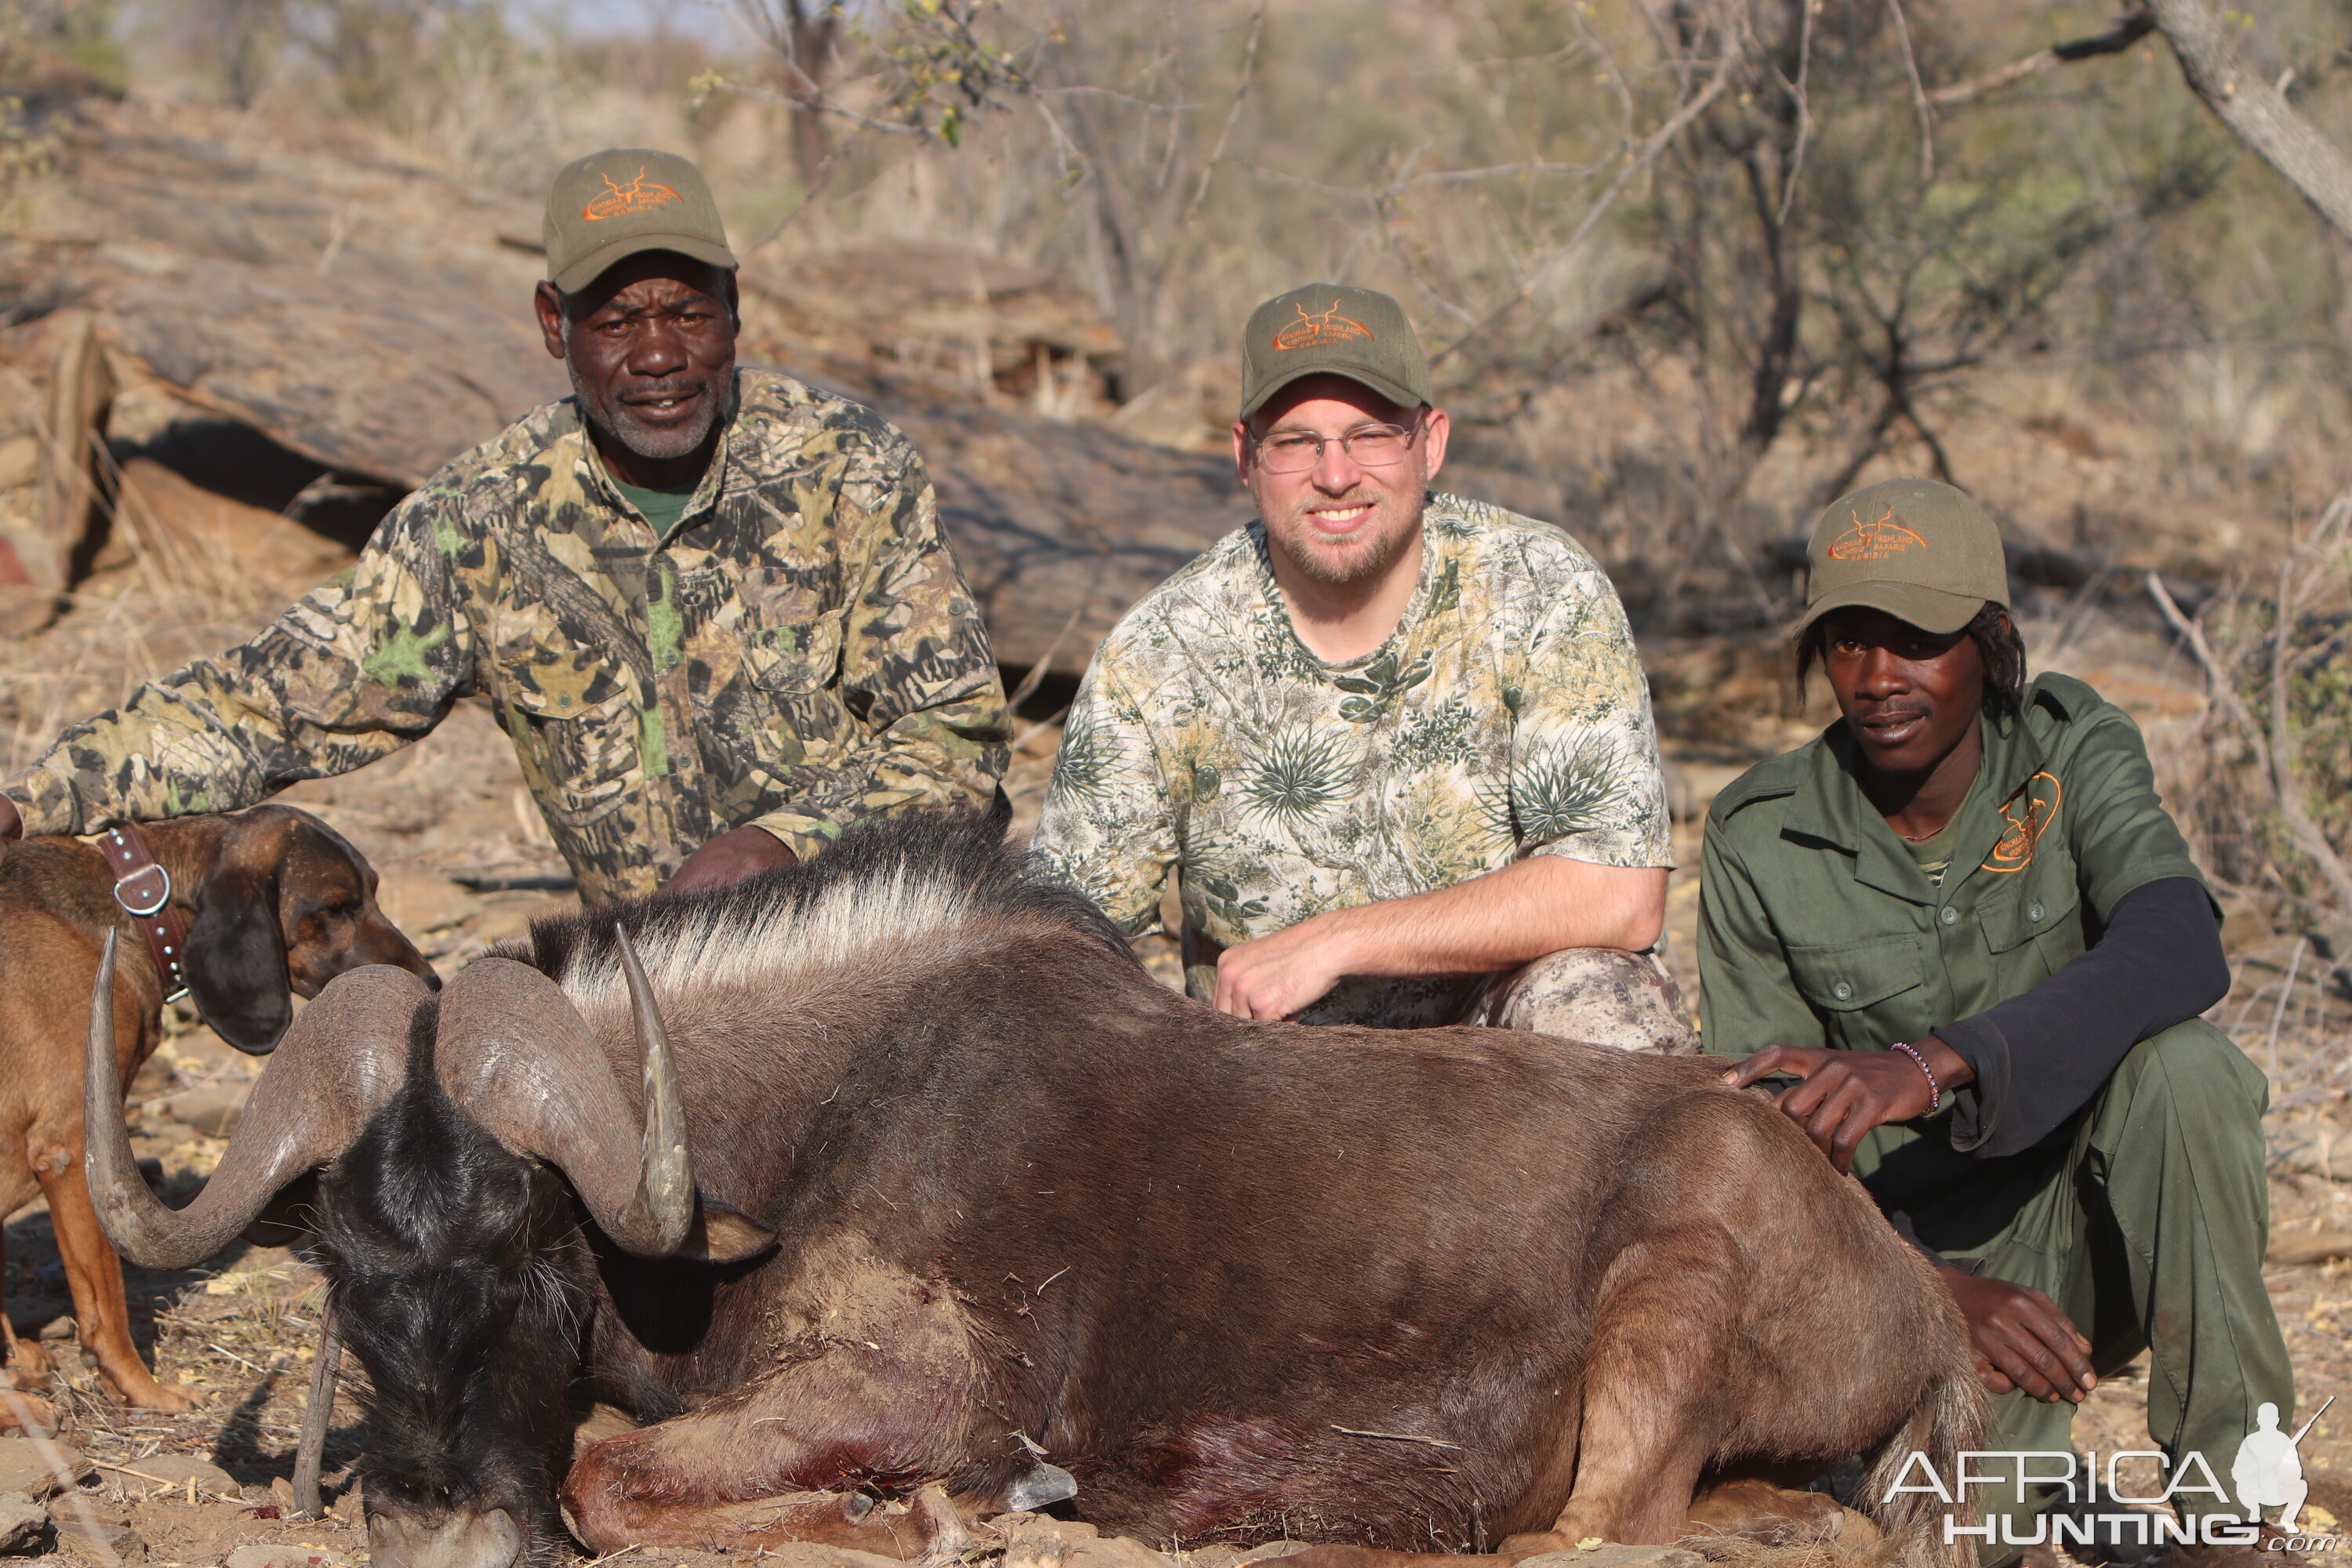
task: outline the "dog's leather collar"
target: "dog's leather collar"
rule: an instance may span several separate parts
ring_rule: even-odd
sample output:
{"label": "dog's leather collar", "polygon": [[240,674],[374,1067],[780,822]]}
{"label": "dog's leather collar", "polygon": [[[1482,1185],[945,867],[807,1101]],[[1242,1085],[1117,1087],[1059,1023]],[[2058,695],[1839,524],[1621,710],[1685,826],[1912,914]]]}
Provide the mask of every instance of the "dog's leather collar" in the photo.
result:
{"label": "dog's leather collar", "polygon": [[184,964],[186,936],[185,922],[172,900],[173,889],[168,871],[158,863],[136,825],[126,822],[110,826],[100,838],[99,846],[115,877],[113,894],[118,905],[133,920],[165,984],[167,1003],[187,994]]}

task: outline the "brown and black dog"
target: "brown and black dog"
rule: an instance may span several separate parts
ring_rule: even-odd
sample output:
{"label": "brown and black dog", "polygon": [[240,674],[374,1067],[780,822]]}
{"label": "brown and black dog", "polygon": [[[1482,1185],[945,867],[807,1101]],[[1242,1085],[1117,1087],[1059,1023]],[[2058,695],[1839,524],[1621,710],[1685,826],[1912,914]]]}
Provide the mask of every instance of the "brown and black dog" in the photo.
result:
{"label": "brown and black dog", "polygon": [[[89,996],[107,931],[123,933],[114,993],[119,1082],[124,1089],[158,1044],[165,985],[133,921],[114,898],[115,877],[98,847],[72,837],[34,837],[10,847],[0,862],[0,1219],[44,1193],[47,1199],[83,1345],[96,1359],[102,1385],[116,1399],[144,1409],[185,1410],[194,1403],[184,1390],[152,1377],[131,1340],[120,1258],[100,1230],[83,1174],[83,1053]],[[154,858],[166,871],[188,935],[184,961],[190,997],[205,1022],[228,1044],[255,1056],[271,1051],[293,1017],[291,995],[313,996],[335,975],[365,964],[393,964],[436,983],[430,964],[376,906],[377,873],[347,840],[313,816],[286,805],[264,805],[236,816],[196,816],[143,826]],[[40,1346],[16,1338],[0,1313],[0,1388],[14,1384],[14,1397],[0,1398],[0,1426],[55,1423],[47,1403],[25,1391],[47,1385],[51,1369]]]}

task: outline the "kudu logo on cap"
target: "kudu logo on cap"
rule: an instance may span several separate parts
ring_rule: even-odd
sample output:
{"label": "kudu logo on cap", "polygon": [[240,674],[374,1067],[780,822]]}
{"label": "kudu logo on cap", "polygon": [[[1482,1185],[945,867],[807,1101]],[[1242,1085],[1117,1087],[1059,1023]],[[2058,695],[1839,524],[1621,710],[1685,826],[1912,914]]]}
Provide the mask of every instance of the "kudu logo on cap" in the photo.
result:
{"label": "kudu logo on cap", "polygon": [[646,149],[608,149],[577,160],[558,173],[551,187],[542,227],[551,280],[564,293],[578,292],[626,256],[647,250],[670,250],[728,270],[738,267],[708,184],[693,163],[679,155]]}
{"label": "kudu logo on cap", "polygon": [[1261,304],[1252,313],[1244,332],[1242,418],[1249,418],[1282,387],[1310,374],[1329,374],[1350,378],[1392,403],[1411,409],[1431,401],[1426,364],[1419,341],[1397,300],[1383,293],[1343,285],[1314,284],[1288,291]]}
{"label": "kudu logo on cap", "polygon": [[1962,630],[1988,601],[2007,606],[2009,596],[2002,545],[1997,525],[1973,500],[1953,486],[1904,477],[1867,487],[1832,502],[1819,516],[1809,541],[1807,603],[1799,631],[1832,610],[1853,605],[1878,609],[1933,634]]}

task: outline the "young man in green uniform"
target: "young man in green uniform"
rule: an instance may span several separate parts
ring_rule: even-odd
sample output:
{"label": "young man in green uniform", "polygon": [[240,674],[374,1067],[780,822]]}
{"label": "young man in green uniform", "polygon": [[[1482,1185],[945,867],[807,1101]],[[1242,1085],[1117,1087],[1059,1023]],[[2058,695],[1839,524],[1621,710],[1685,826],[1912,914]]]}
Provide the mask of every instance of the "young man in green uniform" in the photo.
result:
{"label": "young man in green uniform", "polygon": [[2291,1368],[2260,1274],[2268,1217],[2261,1127],[2266,1079],[2201,1013],[2229,987],[2212,904],[2179,829],[2158,802],[2143,740],[2130,719],[2080,681],[2053,673],[2026,683],[1996,525],[1958,489],[1906,478],[1835,501],[1814,526],[1799,672],[1823,666],[1843,717],[1812,743],[1759,765],[1721,794],[1710,812],[1702,866],[1702,1018],[1706,1050],[1748,1058],[1727,1077],[1738,1085],[1795,1078],[1778,1102],[1839,1166],[1857,1173],[1897,1227],[1936,1257],[1970,1329],[1998,1426],[1972,1473],[2008,1479],[1970,1491],[1992,1529],[1988,1563],[2048,1538],[2035,1510],[2056,1498],[2087,1512],[2119,1511],[2103,1460],[2095,1500],[2068,1457],[2074,1405],[2147,1347],[2149,1433],[2167,1458],[2155,1486],[2147,1457],[2115,1478],[2137,1497],[2163,1490],[2186,1521],[2215,1518],[2177,1563],[2287,1557],[2215,1537],[2238,1509],[2221,1481],[2263,1403],[2292,1409]]}

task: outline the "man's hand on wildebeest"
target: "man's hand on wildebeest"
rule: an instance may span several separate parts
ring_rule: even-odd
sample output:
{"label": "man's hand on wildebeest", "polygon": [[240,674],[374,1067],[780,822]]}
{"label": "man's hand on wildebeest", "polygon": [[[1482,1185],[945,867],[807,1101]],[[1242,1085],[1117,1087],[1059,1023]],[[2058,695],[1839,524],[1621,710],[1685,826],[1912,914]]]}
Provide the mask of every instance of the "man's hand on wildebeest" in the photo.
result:
{"label": "man's hand on wildebeest", "polygon": [[[1741,1089],[1769,1076],[1790,1076],[1804,1080],[1777,1095],[1775,1103],[1801,1127],[1841,1172],[1850,1170],[1861,1139],[1874,1126],[1914,1119],[1933,1110],[1935,1101],[1926,1075],[1908,1054],[1893,1050],[1875,1052],[1774,1046],[1754,1054],[1725,1076],[1725,1081]],[[1973,1069],[1948,1046],[1931,1036],[1914,1043],[1946,1092],[1973,1079]]]}
{"label": "man's hand on wildebeest", "polygon": [[1999,1394],[2018,1387],[2038,1401],[2079,1403],[2095,1388],[2097,1380],[2089,1359],[2091,1345],[2070,1319],[2041,1290],[1969,1272],[1948,1263],[1937,1268],[1968,1323],[1979,1374],[1989,1393]]}
{"label": "man's hand on wildebeest", "polygon": [[745,826],[719,834],[693,852],[662,888],[665,892],[688,891],[728,886],[771,868],[793,863],[796,858],[794,852],[773,835],[756,826]]}
{"label": "man's hand on wildebeest", "polygon": [[1286,1019],[1328,993],[1346,972],[1339,933],[1330,929],[1331,916],[1319,916],[1266,937],[1236,944],[1219,954],[1213,1005],[1230,1015],[1260,1021]]}

